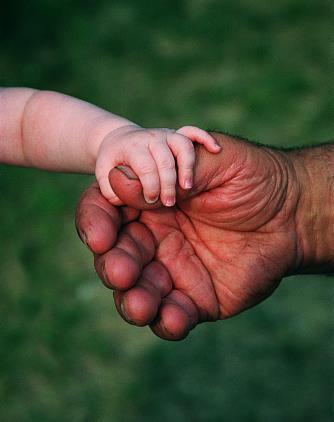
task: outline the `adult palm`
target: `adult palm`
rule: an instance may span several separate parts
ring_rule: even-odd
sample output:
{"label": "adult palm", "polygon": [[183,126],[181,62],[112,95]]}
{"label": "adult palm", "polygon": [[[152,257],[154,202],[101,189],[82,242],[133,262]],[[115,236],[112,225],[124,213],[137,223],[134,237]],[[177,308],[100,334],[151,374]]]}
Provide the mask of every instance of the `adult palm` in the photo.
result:
{"label": "adult palm", "polygon": [[142,197],[141,186],[128,169],[111,171],[110,178],[114,191],[127,206],[116,208],[104,200],[96,185],[87,190],[80,201],[77,212],[77,226],[79,232],[94,253],[96,269],[104,284],[115,290],[114,297],[119,313],[129,322],[139,325],[149,325],[156,334],[166,339],[174,340],[183,338],[199,322],[222,319],[232,316],[254,305],[270,295],[278,285],[282,277],[294,271],[299,260],[298,251],[298,240],[295,219],[299,193],[292,165],[285,154],[222,135],[214,134],[223,151],[218,155],[209,154],[204,149],[198,148],[193,190],[178,192],[177,206],[170,208],[163,207],[158,203],[153,206],[146,204]]}

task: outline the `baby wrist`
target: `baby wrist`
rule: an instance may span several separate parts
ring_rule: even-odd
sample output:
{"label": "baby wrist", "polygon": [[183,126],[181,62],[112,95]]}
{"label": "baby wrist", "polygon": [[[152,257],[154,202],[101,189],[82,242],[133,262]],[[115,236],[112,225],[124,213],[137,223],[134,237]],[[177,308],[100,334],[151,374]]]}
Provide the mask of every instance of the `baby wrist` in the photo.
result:
{"label": "baby wrist", "polygon": [[116,116],[111,117],[113,118],[108,118],[102,121],[95,123],[94,128],[93,128],[89,137],[87,146],[88,150],[88,154],[90,165],[93,170],[95,169],[97,159],[101,146],[106,138],[112,134],[114,134],[119,130],[128,127],[140,127],[127,119]]}

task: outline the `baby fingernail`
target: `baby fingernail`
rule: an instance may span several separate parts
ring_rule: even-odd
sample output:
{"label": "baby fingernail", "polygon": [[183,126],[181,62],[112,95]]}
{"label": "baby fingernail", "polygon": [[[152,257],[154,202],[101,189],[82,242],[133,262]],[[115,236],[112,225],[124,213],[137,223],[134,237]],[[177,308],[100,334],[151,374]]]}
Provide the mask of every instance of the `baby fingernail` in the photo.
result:
{"label": "baby fingernail", "polygon": [[184,185],[185,189],[189,189],[192,188],[192,180],[190,179],[186,179],[184,183]]}
{"label": "baby fingernail", "polygon": [[170,207],[174,206],[175,204],[175,197],[168,197],[165,202],[165,206]]}
{"label": "baby fingernail", "polygon": [[115,195],[113,195],[109,197],[108,200],[112,205],[115,201],[119,200],[119,198]]}
{"label": "baby fingernail", "polygon": [[151,204],[152,204],[156,203],[159,197],[160,196],[157,196],[153,198],[149,198],[145,196],[144,196],[146,203]]}

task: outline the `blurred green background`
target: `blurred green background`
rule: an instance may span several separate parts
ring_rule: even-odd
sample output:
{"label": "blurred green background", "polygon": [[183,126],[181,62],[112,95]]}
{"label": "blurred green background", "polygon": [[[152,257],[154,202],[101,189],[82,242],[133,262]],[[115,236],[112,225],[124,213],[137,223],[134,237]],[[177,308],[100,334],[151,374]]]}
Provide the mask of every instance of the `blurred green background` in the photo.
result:
{"label": "blurred green background", "polygon": [[[73,217],[77,198],[93,178],[79,175],[56,175],[30,170],[0,166],[0,173],[0,257],[0,421],[238,421],[333,421],[334,345],[334,278],[314,276],[287,278],[269,301],[229,321],[201,325],[184,341],[172,344],[156,338],[147,330],[126,325],[115,313],[111,292],[102,287],[93,270],[92,259],[76,236]],[[33,0],[5,2],[0,8],[0,86],[24,86],[56,90],[85,99],[146,126],[176,127],[187,124],[224,130],[277,146],[312,144],[334,138],[334,28],[332,0],[282,0],[275,2],[256,0],[170,0],[166,1],[132,0],[116,1]]]}

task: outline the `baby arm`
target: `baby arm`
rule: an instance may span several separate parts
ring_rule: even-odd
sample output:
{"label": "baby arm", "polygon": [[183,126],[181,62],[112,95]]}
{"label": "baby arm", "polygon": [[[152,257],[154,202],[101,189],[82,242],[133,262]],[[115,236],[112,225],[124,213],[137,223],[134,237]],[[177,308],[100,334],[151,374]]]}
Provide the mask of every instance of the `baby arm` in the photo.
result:
{"label": "baby arm", "polygon": [[94,173],[98,150],[102,141],[107,134],[120,127],[131,124],[128,120],[112,114],[84,101],[55,92],[41,91],[25,88],[6,88],[0,90],[0,162],[8,164],[44,169],[54,171]]}
{"label": "baby arm", "polygon": [[161,200],[165,205],[172,206],[175,202],[175,187],[176,179],[175,156],[178,166],[178,173],[181,187],[186,189],[191,187],[195,154],[192,141],[201,143],[211,152],[219,152],[220,148],[208,133],[195,127],[188,126],[175,131],[167,129],[143,129],[127,119],[120,117],[81,100],[55,92],[41,91],[25,88],[0,88],[0,163],[39,168],[53,171],[91,173],[95,172],[103,195],[114,204],[120,203],[110,186],[108,176],[110,169],[118,165],[130,165],[142,182],[145,199],[149,202],[155,202],[161,192]]}

